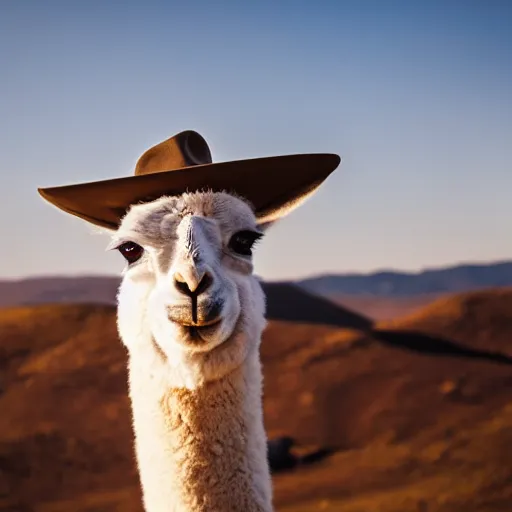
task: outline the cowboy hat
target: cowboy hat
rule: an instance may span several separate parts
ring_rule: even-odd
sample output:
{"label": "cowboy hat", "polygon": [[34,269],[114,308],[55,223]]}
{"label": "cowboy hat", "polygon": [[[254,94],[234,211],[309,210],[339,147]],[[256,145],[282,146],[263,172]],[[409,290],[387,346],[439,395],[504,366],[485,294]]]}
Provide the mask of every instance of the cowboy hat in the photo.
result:
{"label": "cowboy hat", "polygon": [[188,130],[177,134],[149,149],[138,159],[133,176],[77,184],[37,189],[42,197],[62,210],[96,225],[116,230],[124,215],[131,205],[156,199],[165,195],[178,195],[187,191],[206,190],[231,192],[246,199],[253,207],[258,220],[264,222],[276,220],[292,210],[313,193],[320,185],[338,166],[341,160],[337,154],[303,154],[279,156],[213,163],[207,142],[198,132]]}

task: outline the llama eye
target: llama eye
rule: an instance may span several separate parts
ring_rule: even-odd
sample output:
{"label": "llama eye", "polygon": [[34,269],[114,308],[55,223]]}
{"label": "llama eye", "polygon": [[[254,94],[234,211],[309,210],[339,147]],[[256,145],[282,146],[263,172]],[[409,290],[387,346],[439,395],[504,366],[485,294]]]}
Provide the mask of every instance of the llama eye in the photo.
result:
{"label": "llama eye", "polygon": [[139,245],[133,242],[128,241],[122,244],[117,248],[118,250],[126,260],[130,264],[134,263],[140,259],[144,253],[144,249]]}
{"label": "llama eye", "polygon": [[257,232],[246,230],[234,234],[230,240],[229,245],[230,249],[234,252],[244,256],[252,256],[252,248],[256,241],[260,239],[263,235]]}

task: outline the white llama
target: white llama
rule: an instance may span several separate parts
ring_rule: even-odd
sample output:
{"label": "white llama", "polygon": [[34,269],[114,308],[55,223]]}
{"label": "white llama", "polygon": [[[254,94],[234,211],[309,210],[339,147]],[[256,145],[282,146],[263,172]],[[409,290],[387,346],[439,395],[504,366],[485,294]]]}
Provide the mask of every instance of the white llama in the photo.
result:
{"label": "white llama", "polygon": [[272,496],[262,409],[262,378],[259,355],[260,338],[264,327],[264,296],[258,280],[252,273],[251,247],[261,234],[253,212],[241,199],[223,193],[195,193],[165,198],[132,207],[113,236],[111,248],[118,248],[128,262],[118,297],[118,325],[120,335],[129,352],[129,379],[137,457],[146,511],[272,511]]}
{"label": "white llama", "polygon": [[196,132],[186,130],[147,151],[138,161],[134,177],[58,187],[38,189],[42,196],[66,212],[112,230],[111,248],[119,250],[128,262],[118,294],[118,330],[129,356],[129,383],[136,451],[145,509],[149,512],[272,512],[272,490],[262,409],[262,375],[259,354],[260,339],[265,325],[265,304],[263,292],[253,272],[252,249],[267,225],[285,215],[311,196],[341,161],[337,154],[296,155],[223,163],[211,163],[211,154],[205,140]]}

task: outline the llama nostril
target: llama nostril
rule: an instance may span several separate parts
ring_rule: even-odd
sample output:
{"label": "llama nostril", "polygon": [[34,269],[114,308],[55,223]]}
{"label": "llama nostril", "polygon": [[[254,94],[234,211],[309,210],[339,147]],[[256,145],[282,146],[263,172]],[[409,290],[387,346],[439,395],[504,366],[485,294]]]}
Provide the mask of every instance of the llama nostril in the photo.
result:
{"label": "llama nostril", "polygon": [[195,291],[193,292],[197,295],[199,295],[207,290],[211,285],[213,281],[213,279],[210,273],[209,272],[205,272],[202,277]]}
{"label": "llama nostril", "polygon": [[192,292],[189,287],[187,282],[186,281],[180,273],[175,273],[174,278],[174,282],[177,289],[182,293],[186,295],[191,296]]}
{"label": "llama nostril", "polygon": [[213,281],[212,275],[208,272],[204,272],[203,275],[196,279],[191,278],[188,282],[181,273],[177,272],[174,275],[174,283],[176,288],[182,293],[188,296],[192,297],[196,297],[207,290],[211,285]]}

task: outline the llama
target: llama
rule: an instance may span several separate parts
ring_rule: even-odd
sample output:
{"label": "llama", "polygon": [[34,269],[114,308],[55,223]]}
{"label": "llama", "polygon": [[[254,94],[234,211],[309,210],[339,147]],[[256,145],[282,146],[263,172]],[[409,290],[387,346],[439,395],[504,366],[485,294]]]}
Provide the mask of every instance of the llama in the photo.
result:
{"label": "llama", "polygon": [[117,319],[119,335],[128,352],[129,393],[131,402],[136,455],[145,509],[149,512],[269,512],[274,510],[262,406],[262,376],[259,348],[265,323],[265,301],[262,288],[253,273],[252,248],[262,238],[268,226],[302,204],[339,165],[339,155],[329,154],[292,155],[232,162],[212,163],[209,147],[201,135],[189,129],[147,150],[137,163],[134,177],[38,189],[44,198],[66,212],[111,231],[112,238],[109,248],[120,251],[127,263],[119,289]]}
{"label": "llama", "polygon": [[241,199],[224,193],[196,193],[167,197],[131,208],[112,237],[111,247],[119,250],[128,262],[118,294],[118,329],[129,355],[129,390],[132,407],[136,451],[145,508],[151,512],[170,511],[251,511],[266,512],[272,510],[272,487],[266,452],[266,436],[263,423],[262,402],[262,377],[259,355],[260,338],[265,325],[265,307],[263,291],[252,271],[251,253],[253,245],[263,234],[250,207]]}

